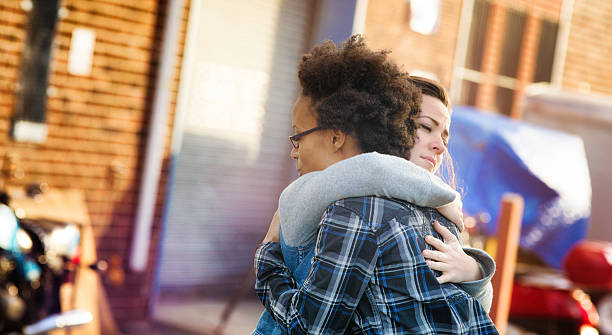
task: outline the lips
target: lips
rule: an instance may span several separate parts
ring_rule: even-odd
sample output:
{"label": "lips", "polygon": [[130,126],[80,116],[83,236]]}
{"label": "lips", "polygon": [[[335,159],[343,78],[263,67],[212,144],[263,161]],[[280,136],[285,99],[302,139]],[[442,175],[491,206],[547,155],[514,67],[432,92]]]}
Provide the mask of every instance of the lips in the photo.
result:
{"label": "lips", "polygon": [[426,161],[430,162],[433,169],[436,165],[436,162],[434,158],[426,156],[419,156]]}

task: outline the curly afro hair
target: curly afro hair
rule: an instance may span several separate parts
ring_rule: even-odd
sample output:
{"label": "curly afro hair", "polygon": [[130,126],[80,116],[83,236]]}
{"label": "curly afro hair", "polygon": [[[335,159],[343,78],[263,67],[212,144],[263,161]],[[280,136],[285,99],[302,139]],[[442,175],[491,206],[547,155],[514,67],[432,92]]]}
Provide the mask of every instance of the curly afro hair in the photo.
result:
{"label": "curly afro hair", "polygon": [[374,151],[407,158],[414,143],[414,135],[416,127],[416,118],[420,110],[421,100],[421,91],[409,79],[409,75],[388,59],[386,50],[374,51],[367,47],[362,36],[354,35],[338,47],[330,40],[313,48],[311,52],[304,55],[298,66],[298,77],[302,89],[301,94],[310,98],[316,110],[318,125],[328,129],[338,130],[355,136],[363,153]]}

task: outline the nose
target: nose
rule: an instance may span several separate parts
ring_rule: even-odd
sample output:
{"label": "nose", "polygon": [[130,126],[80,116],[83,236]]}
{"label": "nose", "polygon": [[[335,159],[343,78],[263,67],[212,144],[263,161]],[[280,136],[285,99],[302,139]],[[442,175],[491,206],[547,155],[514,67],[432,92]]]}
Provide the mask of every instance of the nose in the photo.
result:
{"label": "nose", "polygon": [[299,158],[298,157],[298,150],[294,147],[292,145],[290,153],[290,158],[295,159]]}
{"label": "nose", "polygon": [[446,146],[444,145],[444,141],[440,138],[433,138],[430,142],[429,144],[430,150],[434,151],[437,154],[442,154],[445,150],[446,152]]}

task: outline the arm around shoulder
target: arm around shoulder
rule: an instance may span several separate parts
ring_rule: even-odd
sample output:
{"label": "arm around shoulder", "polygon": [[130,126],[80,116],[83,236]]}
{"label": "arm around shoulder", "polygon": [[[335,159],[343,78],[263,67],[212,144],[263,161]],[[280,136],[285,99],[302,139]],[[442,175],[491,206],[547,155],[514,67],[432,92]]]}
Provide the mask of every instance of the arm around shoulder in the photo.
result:
{"label": "arm around shoulder", "polygon": [[318,334],[337,333],[344,333],[352,315],[364,292],[374,271],[377,255],[377,247],[375,235],[366,225],[360,217],[348,209],[334,204],[329,207],[321,221],[311,269],[309,274],[302,286],[297,285],[286,269],[276,243],[265,243],[256,253],[256,289],[259,297],[285,333],[294,334],[314,333]]}

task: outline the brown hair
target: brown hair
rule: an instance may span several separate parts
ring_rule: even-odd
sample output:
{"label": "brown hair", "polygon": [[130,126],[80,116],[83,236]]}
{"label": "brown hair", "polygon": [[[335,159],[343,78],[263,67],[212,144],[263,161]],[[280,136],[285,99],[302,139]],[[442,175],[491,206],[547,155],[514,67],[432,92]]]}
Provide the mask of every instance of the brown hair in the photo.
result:
{"label": "brown hair", "polygon": [[[415,76],[410,76],[410,80],[414,85],[420,89],[422,94],[430,96],[438,99],[450,110],[450,103],[446,89],[442,85],[435,81],[427,78]],[[447,149],[444,154],[443,164],[444,174],[438,173],[442,176],[446,175],[445,182],[450,186],[456,190],[458,187],[455,176],[453,162],[451,156]]]}
{"label": "brown hair", "polygon": [[410,76],[410,79],[414,85],[421,89],[422,94],[425,95],[431,96],[440,100],[446,107],[450,107],[450,102],[445,88],[435,81],[427,78],[415,76]]}

